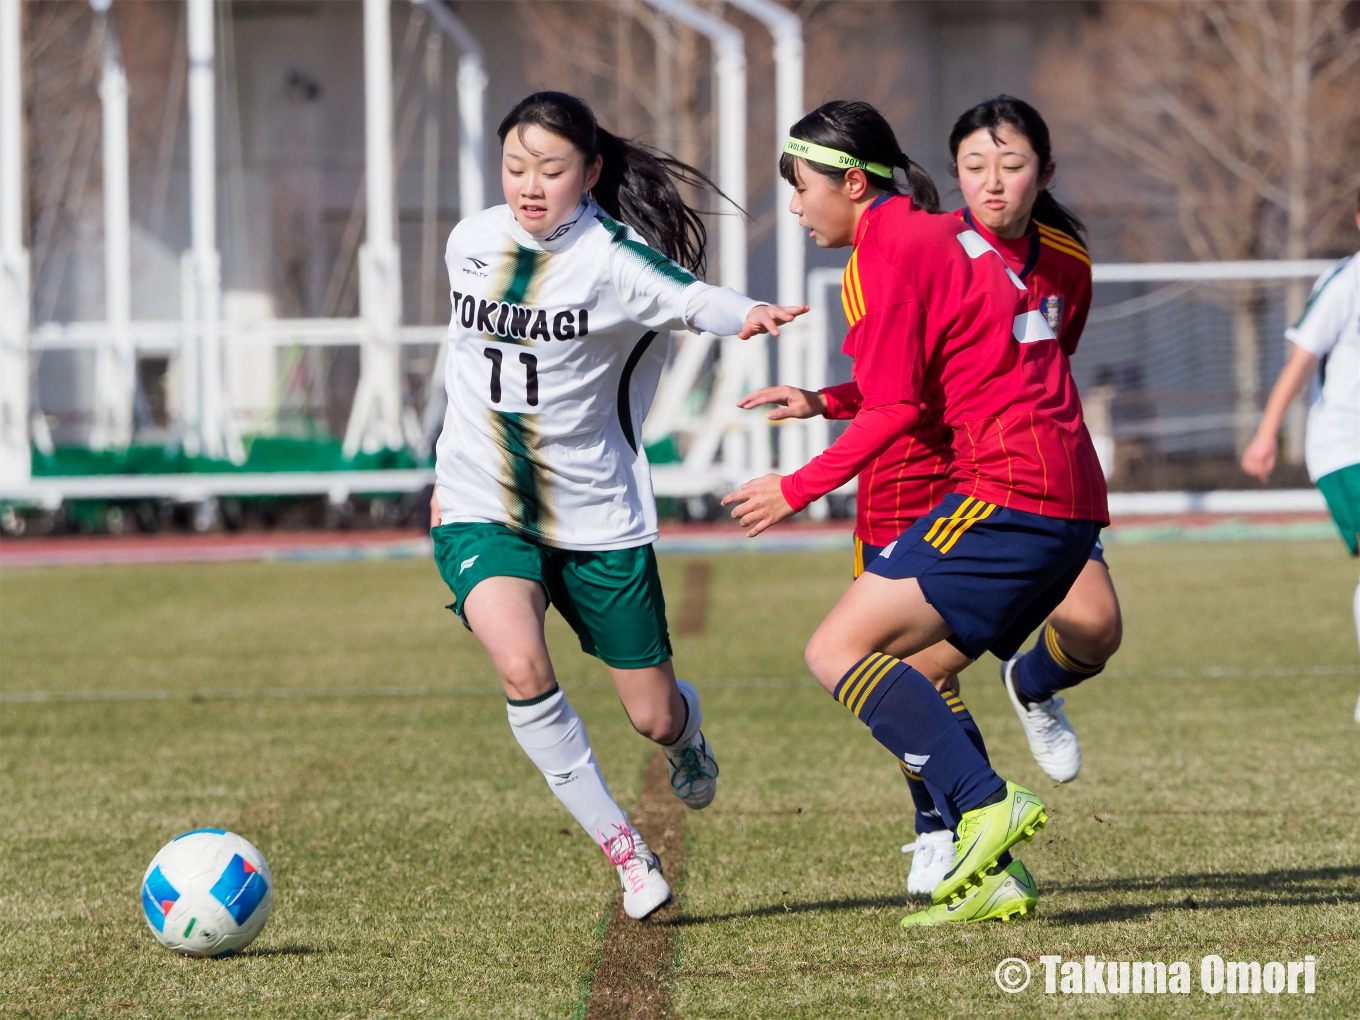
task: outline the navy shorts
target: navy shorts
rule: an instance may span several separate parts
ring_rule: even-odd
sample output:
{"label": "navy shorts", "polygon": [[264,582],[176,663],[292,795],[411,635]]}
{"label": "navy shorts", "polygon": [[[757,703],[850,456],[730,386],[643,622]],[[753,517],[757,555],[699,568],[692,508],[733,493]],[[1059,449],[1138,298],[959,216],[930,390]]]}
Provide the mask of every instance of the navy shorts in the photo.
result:
{"label": "navy shorts", "polygon": [[1099,563],[1109,568],[1104,558],[1104,553],[1103,544],[1098,537],[1088,558]]}
{"label": "navy shorts", "polygon": [[870,561],[866,547],[864,570],[891,579],[916,578],[926,598],[954,631],[949,642],[974,660],[987,650],[1004,660],[1013,657],[1030,633],[1061,603],[1091,557],[1101,526],[1099,522],[1053,518],[1002,507],[956,493],[949,496]]}

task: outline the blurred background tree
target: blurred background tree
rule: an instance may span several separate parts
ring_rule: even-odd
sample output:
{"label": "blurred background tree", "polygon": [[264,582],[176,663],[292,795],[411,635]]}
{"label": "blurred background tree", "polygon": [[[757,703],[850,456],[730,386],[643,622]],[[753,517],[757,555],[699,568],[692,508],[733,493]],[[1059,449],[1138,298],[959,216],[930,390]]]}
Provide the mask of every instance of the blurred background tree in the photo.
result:
{"label": "blurred background tree", "polygon": [[[1118,241],[1130,257],[1140,260],[1189,257],[1196,260],[1295,259],[1354,251],[1353,212],[1360,167],[1360,4],[1353,0],[1132,0],[1094,5],[1069,38],[1052,40],[1041,56],[1035,77],[1037,99],[1063,140],[1061,151],[1080,154],[1087,171],[1075,176],[1075,190],[1088,207],[1136,207],[1154,213],[1104,217],[1120,224]],[[1260,404],[1259,287],[1240,283],[1225,294],[1233,309],[1239,448],[1249,441]],[[1301,312],[1308,290],[1302,282],[1291,288],[1286,315],[1292,320]],[[1290,431],[1293,460],[1301,456],[1301,414],[1295,413]]]}

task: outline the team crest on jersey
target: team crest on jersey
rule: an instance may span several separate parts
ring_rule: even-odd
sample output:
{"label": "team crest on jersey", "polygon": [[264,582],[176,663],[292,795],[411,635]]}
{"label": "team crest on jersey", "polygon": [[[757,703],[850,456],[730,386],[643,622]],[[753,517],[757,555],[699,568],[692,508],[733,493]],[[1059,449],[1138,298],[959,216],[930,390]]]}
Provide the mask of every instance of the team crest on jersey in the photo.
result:
{"label": "team crest on jersey", "polygon": [[1062,320],[1064,301],[1063,296],[1049,296],[1041,299],[1040,304],[1040,309],[1050,327],[1055,333],[1059,330]]}

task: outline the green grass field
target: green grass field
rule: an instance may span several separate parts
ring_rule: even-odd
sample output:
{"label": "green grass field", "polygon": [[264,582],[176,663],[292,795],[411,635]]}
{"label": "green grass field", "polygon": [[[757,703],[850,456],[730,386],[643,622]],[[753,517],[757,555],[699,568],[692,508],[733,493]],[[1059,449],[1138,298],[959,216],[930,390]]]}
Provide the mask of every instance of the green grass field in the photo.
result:
{"label": "green grass field", "polygon": [[[510,737],[498,687],[474,640],[442,607],[449,599],[429,562],[8,570],[0,580],[0,1017],[567,1017],[583,1015],[616,880]],[[1108,556],[1125,605],[1126,644],[1109,670],[1070,695],[1067,709],[1083,740],[1085,770],[1073,785],[1053,789],[1034,765],[988,658],[964,675],[963,690],[1000,771],[1045,795],[1051,824],[1021,852],[1044,894],[1034,921],[902,932],[911,808],[898,768],[867,732],[805,675],[803,641],[847,584],[848,557],[825,554],[714,557],[707,633],[677,640],[677,668],[704,692],[707,730],[723,768],[718,800],[688,820],[671,1001],[677,1017],[1310,1016],[1360,1016],[1360,727],[1351,720],[1360,676],[1349,609],[1356,571],[1337,542],[1115,546]],[[262,847],[278,883],[273,917],[247,953],[222,961],[180,959],[158,947],[142,919],[137,889],[147,861],[170,836],[205,824],[239,831]],[[589,726],[601,763],[622,801],[635,797],[650,744],[631,732],[600,664],[583,656],[555,614],[549,631],[561,680]],[[1037,957],[1190,961],[1192,993],[1156,996],[1044,995]],[[1231,960],[1317,960],[1315,995],[1210,996],[1199,991],[1199,959],[1212,952]],[[1035,965],[1036,983],[1013,997],[996,988],[992,969],[1012,955]],[[663,578],[678,603],[686,561],[663,557]],[[116,697],[165,690],[164,700]]]}

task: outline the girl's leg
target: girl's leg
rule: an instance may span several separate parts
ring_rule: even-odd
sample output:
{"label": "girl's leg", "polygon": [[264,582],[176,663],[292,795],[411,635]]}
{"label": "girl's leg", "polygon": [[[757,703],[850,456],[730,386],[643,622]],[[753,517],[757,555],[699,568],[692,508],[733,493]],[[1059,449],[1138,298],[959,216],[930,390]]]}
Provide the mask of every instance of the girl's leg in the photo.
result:
{"label": "girl's leg", "polygon": [[947,638],[951,628],[928,602],[914,578],[896,580],[865,572],[856,580],[812,636],[806,650],[807,663],[814,676],[829,693],[833,693],[845,673],[865,656],[878,650],[891,648],[895,657],[909,657]]}
{"label": "girl's leg", "polygon": [[1118,600],[1107,566],[1092,558],[1087,563],[1063,602],[1050,614],[1034,648],[1014,662],[1013,671],[1016,694],[1027,704],[1045,702],[1061,690],[1074,686],[1099,673],[1118,648],[1122,639],[1122,622]]}
{"label": "girl's leg", "polygon": [[671,659],[658,665],[641,668],[629,668],[607,667],[621,702],[636,732],[659,744],[666,745],[677,742],[686,726],[687,708],[686,701],[677,683]]}
{"label": "girl's leg", "polygon": [[613,798],[596,761],[584,725],[557,684],[542,630],[548,601],[541,585],[525,578],[497,576],[483,579],[465,598],[463,608],[467,621],[493,662],[507,695],[509,723],[519,744],[542,773],[553,792],[592,839],[609,849],[609,842],[625,832],[635,839],[637,834]]}
{"label": "girl's leg", "polygon": [[672,660],[654,666],[639,668],[608,667],[617,692],[634,727],[639,733],[660,744],[669,761],[672,789],[689,807],[697,809],[707,806],[715,796],[718,767],[701,732],[702,714],[698,692],[691,684],[675,679]]}
{"label": "girl's leg", "polygon": [[1004,793],[1005,785],[959,723],[953,708],[924,675],[893,655],[876,650],[887,648],[911,656],[951,635],[951,628],[928,602],[915,578],[891,579],[867,572],[857,579],[810,640],[806,655],[809,667],[820,683],[869,727],[873,736],[913,773],[932,785],[962,814],[992,802]]}
{"label": "girl's leg", "polygon": [[[905,658],[906,663],[924,675],[945,699],[956,719],[981,755],[989,759],[980,730],[961,699],[958,674],[973,662],[970,658],[945,640]],[[937,798],[929,785],[913,776],[903,767],[916,811],[916,827],[918,834],[952,829],[957,820],[957,811],[944,797]],[[896,654],[900,647],[888,647],[888,654]]]}

